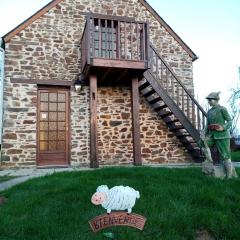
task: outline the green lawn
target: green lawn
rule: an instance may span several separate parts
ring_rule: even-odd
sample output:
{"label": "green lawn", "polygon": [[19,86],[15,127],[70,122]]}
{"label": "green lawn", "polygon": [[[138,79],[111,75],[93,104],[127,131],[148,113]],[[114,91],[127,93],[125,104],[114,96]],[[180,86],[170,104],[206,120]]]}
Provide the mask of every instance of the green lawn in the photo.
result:
{"label": "green lawn", "polygon": [[10,180],[17,177],[13,176],[0,176],[0,183]]}
{"label": "green lawn", "polygon": [[[104,232],[118,231],[119,240],[145,240],[149,239],[156,240],[172,240],[195,239],[197,231],[206,230],[216,239],[240,239],[240,179],[234,180],[221,180],[202,176],[200,168],[177,169],[135,167],[131,168],[112,168],[80,172],[66,172],[31,180],[8,190],[0,194],[8,199],[7,203],[0,207],[0,240],[90,240],[107,239],[103,236]],[[106,212],[102,207],[93,205],[90,200],[98,185],[106,184],[110,187],[117,185],[128,185],[140,191],[141,197],[137,201],[133,211],[146,217],[147,221],[143,232],[127,227],[119,227],[105,230],[96,234],[91,231],[87,221]]]}
{"label": "green lawn", "polygon": [[231,157],[232,161],[236,161],[240,162],[240,151],[235,151],[237,152],[231,152]]}

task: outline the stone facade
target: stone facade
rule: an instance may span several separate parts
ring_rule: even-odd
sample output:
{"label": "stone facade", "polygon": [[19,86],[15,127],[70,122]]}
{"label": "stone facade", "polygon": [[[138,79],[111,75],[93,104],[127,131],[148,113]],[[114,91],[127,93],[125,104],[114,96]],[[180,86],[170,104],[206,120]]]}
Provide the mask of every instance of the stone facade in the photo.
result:
{"label": "stone facade", "polygon": [[142,158],[143,164],[150,164],[171,163],[192,162],[191,158],[184,148],[181,145],[178,139],[174,135],[173,133],[168,130],[166,125],[163,121],[152,108],[147,102],[143,96],[141,96],[140,101],[140,120],[141,142],[141,148]]}
{"label": "stone facade", "polygon": [[133,162],[132,128],[131,99],[131,94],[130,87],[111,87],[105,88],[101,87],[103,88],[99,88],[98,95],[98,152],[99,160],[101,165],[126,164],[132,164]]}
{"label": "stone facade", "polygon": [[[65,81],[72,81],[80,71],[81,61],[81,51],[79,51],[79,45],[85,23],[85,14],[90,11],[96,13],[133,17],[137,20],[150,22],[150,40],[189,90],[193,91],[192,68],[192,59],[184,49],[138,0],[96,0],[92,1],[80,0],[63,0],[58,4],[28,26],[6,43],[5,65],[4,112],[4,118],[2,152],[2,167],[36,166],[36,140],[37,84],[13,83],[10,79],[29,79],[46,81],[50,80]],[[100,164],[119,164],[132,163],[132,144],[131,119],[130,88],[107,89],[101,88],[99,92],[98,121],[99,135],[98,137]],[[142,98],[141,100],[141,134],[142,154],[144,163],[153,163],[189,161],[189,157],[180,146],[176,138],[169,132],[164,124]],[[71,165],[89,165],[90,158],[89,145],[90,139],[89,132],[89,88],[85,86],[85,90],[78,94],[72,88],[70,93],[71,99]]]}
{"label": "stone facade", "polygon": [[90,133],[89,98],[89,88],[85,87],[80,93],[76,93],[72,88],[71,95],[71,150],[71,166],[89,166],[90,162]]}
{"label": "stone facade", "polygon": [[36,164],[36,122],[37,110],[36,106],[37,100],[37,89],[36,85],[24,84],[19,84],[15,83],[13,84],[5,84],[4,93],[4,114],[3,131],[2,154],[2,161],[3,167],[9,167],[30,166]]}

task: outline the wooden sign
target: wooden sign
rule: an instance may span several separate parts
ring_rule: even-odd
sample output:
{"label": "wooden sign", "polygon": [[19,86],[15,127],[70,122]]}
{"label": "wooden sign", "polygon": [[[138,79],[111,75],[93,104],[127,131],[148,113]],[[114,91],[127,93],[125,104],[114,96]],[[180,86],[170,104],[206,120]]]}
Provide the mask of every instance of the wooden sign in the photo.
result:
{"label": "wooden sign", "polygon": [[119,211],[117,212],[113,212],[109,214],[100,215],[89,221],[89,223],[93,231],[96,232],[109,227],[116,226],[127,226],[139,229],[139,230],[143,230],[146,220],[146,218],[140,215],[136,214],[133,213],[129,214],[126,212]]}

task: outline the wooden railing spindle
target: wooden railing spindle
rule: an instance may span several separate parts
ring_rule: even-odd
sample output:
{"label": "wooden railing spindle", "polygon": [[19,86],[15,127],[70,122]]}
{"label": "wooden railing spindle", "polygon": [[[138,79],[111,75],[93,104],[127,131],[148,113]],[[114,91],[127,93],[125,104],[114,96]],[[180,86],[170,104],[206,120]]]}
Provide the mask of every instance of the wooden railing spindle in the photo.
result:
{"label": "wooden railing spindle", "polygon": [[114,22],[115,21],[111,20],[111,50],[110,48],[111,52],[111,57],[114,58]]}
{"label": "wooden railing spindle", "polygon": [[182,110],[184,113],[185,107],[185,99],[184,94],[184,90],[182,87],[182,94],[181,92],[182,98]]}
{"label": "wooden railing spindle", "polygon": [[121,21],[118,21],[117,28],[117,44],[116,48],[118,49],[116,49],[117,53],[117,58],[120,59],[121,57]]}
{"label": "wooden railing spindle", "polygon": [[137,60],[141,60],[139,54],[140,50],[139,52],[139,43],[140,39],[139,32],[139,25],[140,24],[136,23],[136,36],[137,50]]}
{"label": "wooden railing spindle", "polygon": [[142,24],[143,34],[143,60],[147,59],[146,58],[146,36],[144,24]]}
{"label": "wooden railing spindle", "polygon": [[105,47],[104,45],[105,49],[105,56],[103,57],[108,58],[109,58],[108,51],[109,48],[108,41],[109,43],[108,38],[108,30],[107,25],[107,21],[105,18]]}
{"label": "wooden railing spindle", "polygon": [[99,57],[102,57],[102,43],[101,28],[101,19],[98,19],[98,32],[99,46],[99,50],[98,48],[99,52]]}
{"label": "wooden railing spindle", "polygon": [[124,52],[125,54],[124,59],[127,59],[127,39],[126,26],[126,22],[124,22]]}
{"label": "wooden railing spindle", "polygon": [[130,35],[131,47],[131,61],[134,57],[133,52],[133,31],[132,22],[130,22],[130,33],[131,37]]}

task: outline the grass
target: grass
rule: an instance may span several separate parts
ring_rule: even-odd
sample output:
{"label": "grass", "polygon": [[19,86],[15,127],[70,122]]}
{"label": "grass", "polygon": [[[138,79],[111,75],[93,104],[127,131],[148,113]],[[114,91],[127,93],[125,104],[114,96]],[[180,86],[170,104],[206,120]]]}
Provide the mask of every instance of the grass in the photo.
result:
{"label": "grass", "polygon": [[[131,239],[146,240],[150,239],[157,240],[172,240],[195,239],[197,231],[207,230],[214,239],[239,239],[240,233],[240,179],[230,180],[220,180],[203,176],[200,168],[176,169],[138,167],[134,168],[109,168],[90,171],[57,173],[53,175],[31,180],[5,191],[0,194],[8,199],[6,204],[0,206],[0,240],[74,240],[107,239],[103,236],[104,232],[118,231],[119,240],[126,240]],[[120,227],[104,230],[98,233],[92,233],[87,221],[106,212],[102,207],[91,204],[90,199],[97,187],[105,183],[110,187],[117,185],[128,185],[140,191],[141,197],[137,201],[133,211],[146,217],[147,221],[143,232],[127,227]]]}
{"label": "grass", "polygon": [[240,163],[240,151],[235,151],[237,152],[231,152],[231,157],[232,161],[239,161]]}
{"label": "grass", "polygon": [[0,183],[10,180],[17,177],[13,176],[0,176]]}

